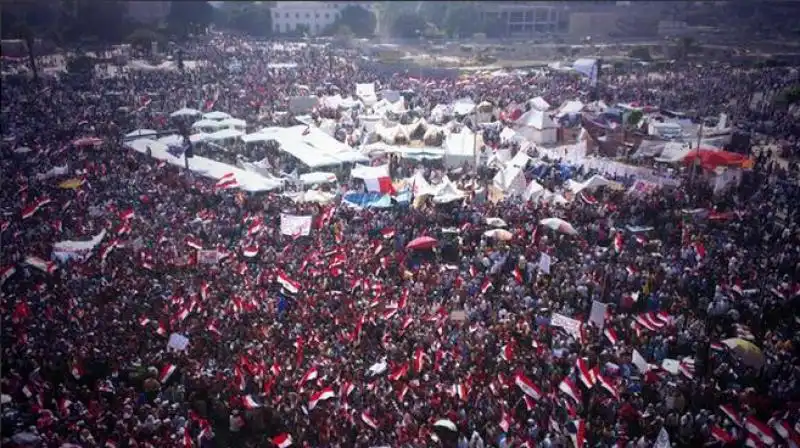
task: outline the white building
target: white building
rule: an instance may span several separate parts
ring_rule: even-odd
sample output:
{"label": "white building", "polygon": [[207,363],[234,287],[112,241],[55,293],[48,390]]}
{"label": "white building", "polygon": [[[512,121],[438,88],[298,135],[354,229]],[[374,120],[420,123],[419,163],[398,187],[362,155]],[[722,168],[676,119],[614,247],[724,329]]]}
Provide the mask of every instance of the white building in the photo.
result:
{"label": "white building", "polygon": [[289,1],[278,1],[272,9],[272,19],[273,33],[278,34],[292,32],[298,27],[306,27],[310,35],[317,35],[324,31],[327,27],[334,23],[339,16],[341,10],[348,6],[357,5],[371,10],[371,3],[359,2],[339,2],[305,1],[301,2]]}

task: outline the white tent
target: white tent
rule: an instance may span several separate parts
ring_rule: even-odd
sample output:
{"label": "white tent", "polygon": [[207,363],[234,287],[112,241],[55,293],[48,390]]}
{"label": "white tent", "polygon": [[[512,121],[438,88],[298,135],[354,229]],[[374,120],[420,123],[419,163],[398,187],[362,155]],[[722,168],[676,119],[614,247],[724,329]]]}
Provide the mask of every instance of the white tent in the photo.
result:
{"label": "white tent", "polygon": [[261,142],[269,141],[272,137],[262,133],[258,132],[256,133],[246,134],[241,137],[242,141],[246,143]]}
{"label": "white tent", "polygon": [[218,111],[214,111],[203,114],[203,118],[205,119],[212,120],[224,120],[233,117],[229,114],[224,112]]}
{"label": "white tent", "polygon": [[464,199],[465,195],[462,191],[458,189],[456,185],[451,182],[446,176],[443,180],[442,184],[438,185],[438,190],[434,196],[433,201],[440,204],[452,202]]}
{"label": "white tent", "polygon": [[415,196],[428,195],[435,195],[437,191],[436,188],[432,187],[428,181],[425,178],[422,171],[417,171],[414,175],[406,180],[406,184],[408,185],[412,192]]}
{"label": "white tent", "polygon": [[157,131],[150,129],[138,129],[131,132],[130,132],[125,135],[126,138],[139,137],[149,137],[157,135]]}
{"label": "white tent", "polygon": [[557,140],[557,126],[548,113],[537,109],[531,109],[520,117],[515,123],[518,127],[517,132],[529,140],[537,144],[554,144]]}
{"label": "white tent", "polygon": [[330,183],[337,183],[337,178],[335,173],[327,172],[313,172],[300,175],[300,181],[305,185],[323,184]]}
{"label": "white tent", "polygon": [[523,171],[518,167],[506,165],[505,169],[498,172],[493,179],[493,186],[504,192],[508,196],[523,195],[526,188],[526,181]]}
{"label": "white tent", "polygon": [[528,101],[532,108],[542,111],[546,111],[550,109],[551,105],[545,100],[540,96],[538,96]]}
{"label": "white tent", "polygon": [[224,126],[218,121],[207,119],[202,119],[192,124],[192,127],[198,129],[218,129]]}
{"label": "white tent", "polygon": [[[204,176],[219,180],[229,174],[233,174],[240,188],[246,191],[256,192],[261,191],[270,191],[281,187],[282,183],[274,179],[269,179],[255,173],[249,172],[233,166],[195,155],[188,164],[190,170]],[[168,152],[167,146],[154,140],[146,139],[138,139],[126,144],[138,152],[146,154],[149,148],[152,157],[182,168],[186,165],[183,155],[176,157]]]}
{"label": "white tent", "polygon": [[448,135],[445,141],[445,158],[444,162],[447,167],[458,167],[465,163],[470,166],[475,166],[477,150],[480,144],[481,136],[476,134],[466,127],[463,127],[460,133],[452,133]]}
{"label": "white tent", "polygon": [[592,177],[583,182],[579,183],[573,181],[568,183],[568,187],[572,192],[576,194],[584,190],[592,191],[600,187],[606,186],[613,183],[601,175],[593,175]]}
{"label": "white tent", "polygon": [[240,138],[243,134],[241,131],[233,129],[223,129],[218,131],[211,134],[208,134],[207,139],[211,141],[216,141],[230,139]]}
{"label": "white tent", "polygon": [[229,128],[242,129],[246,128],[247,124],[245,120],[234,118],[227,118],[219,121],[219,125],[225,127]]}
{"label": "white tent", "polygon": [[201,114],[202,113],[198,110],[190,108],[182,108],[170,114],[171,117],[190,116],[196,116]]}
{"label": "white tent", "polygon": [[570,100],[562,104],[557,113],[555,117],[559,118],[566,115],[579,113],[584,110],[585,105],[581,101],[577,100]]}
{"label": "white tent", "polygon": [[[158,142],[167,145],[180,145],[184,143],[184,138],[179,135],[174,134],[166,136],[157,139]],[[208,134],[202,133],[198,133],[189,136],[190,142],[195,143],[207,140]]]}

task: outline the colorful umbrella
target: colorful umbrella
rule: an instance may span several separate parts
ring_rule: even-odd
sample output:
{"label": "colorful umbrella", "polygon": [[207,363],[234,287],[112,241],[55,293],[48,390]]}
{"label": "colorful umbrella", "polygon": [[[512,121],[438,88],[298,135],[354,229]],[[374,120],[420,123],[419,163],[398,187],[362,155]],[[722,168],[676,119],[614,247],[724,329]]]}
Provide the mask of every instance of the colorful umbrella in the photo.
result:
{"label": "colorful umbrella", "polygon": [[562,219],[558,218],[547,218],[541,220],[540,224],[551,229],[565,234],[572,235],[577,235],[578,233],[572,225],[566,221]]}
{"label": "colorful umbrella", "polygon": [[765,360],[763,353],[756,345],[749,341],[739,338],[731,338],[722,341],[722,344],[728,347],[735,355],[741,359],[743,363],[752,367],[759,368],[764,364]]}
{"label": "colorful umbrella", "polygon": [[405,249],[419,250],[430,249],[437,245],[437,240],[431,237],[426,236],[422,236],[415,239],[408,243]]}

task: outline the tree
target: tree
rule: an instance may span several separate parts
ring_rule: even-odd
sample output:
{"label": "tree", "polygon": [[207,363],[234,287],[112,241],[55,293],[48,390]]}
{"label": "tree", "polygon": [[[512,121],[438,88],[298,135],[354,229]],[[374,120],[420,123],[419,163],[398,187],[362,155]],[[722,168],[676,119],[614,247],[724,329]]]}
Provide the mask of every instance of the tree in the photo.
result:
{"label": "tree", "polygon": [[233,2],[226,2],[214,12],[216,13],[215,22],[222,28],[226,28],[257,37],[267,37],[272,35],[272,15],[268,6],[264,3],[246,2],[241,3]]}
{"label": "tree", "polygon": [[170,11],[167,18],[168,25],[176,31],[182,34],[196,33],[205,29],[212,21],[214,17],[214,11],[212,6],[206,1],[171,1]]}
{"label": "tree", "polygon": [[641,47],[636,47],[632,49],[629,53],[629,57],[637,59],[644,61],[648,61],[652,60],[649,49],[647,47],[639,46]]}
{"label": "tree", "polygon": [[480,18],[480,12],[474,2],[449,2],[442,26],[447,33],[453,37],[469,37],[475,34],[483,31],[483,24]]}
{"label": "tree", "polygon": [[631,111],[627,119],[627,125],[631,128],[635,128],[639,123],[643,117],[643,112],[640,110],[636,109],[636,110]]}
{"label": "tree", "polygon": [[413,13],[402,13],[395,17],[390,26],[390,33],[393,37],[406,38],[414,38],[419,36],[428,26],[424,18],[417,14]]}
{"label": "tree", "polygon": [[141,28],[136,30],[128,36],[126,40],[133,46],[137,48],[142,49],[148,52],[151,50],[153,41],[160,44],[166,43],[164,37],[158,33],[152,30],[144,28]]}
{"label": "tree", "polygon": [[372,12],[360,6],[350,5],[342,9],[339,17],[334,24],[336,26],[335,30],[338,30],[341,26],[345,26],[351,30],[357,37],[373,37],[377,24],[377,18]]}

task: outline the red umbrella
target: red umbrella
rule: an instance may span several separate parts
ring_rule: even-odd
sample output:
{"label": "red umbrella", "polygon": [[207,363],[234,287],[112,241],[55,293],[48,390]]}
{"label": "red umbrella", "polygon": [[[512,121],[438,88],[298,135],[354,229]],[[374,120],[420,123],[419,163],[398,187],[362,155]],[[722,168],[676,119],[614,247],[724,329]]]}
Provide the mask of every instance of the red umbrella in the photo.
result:
{"label": "red umbrella", "polygon": [[86,137],[84,138],[80,138],[73,141],[72,144],[77,147],[97,146],[103,143],[103,140],[95,137]]}
{"label": "red umbrella", "polygon": [[408,249],[415,249],[417,250],[430,249],[437,245],[438,241],[431,237],[426,236],[422,236],[415,239],[408,243],[406,247]]}

